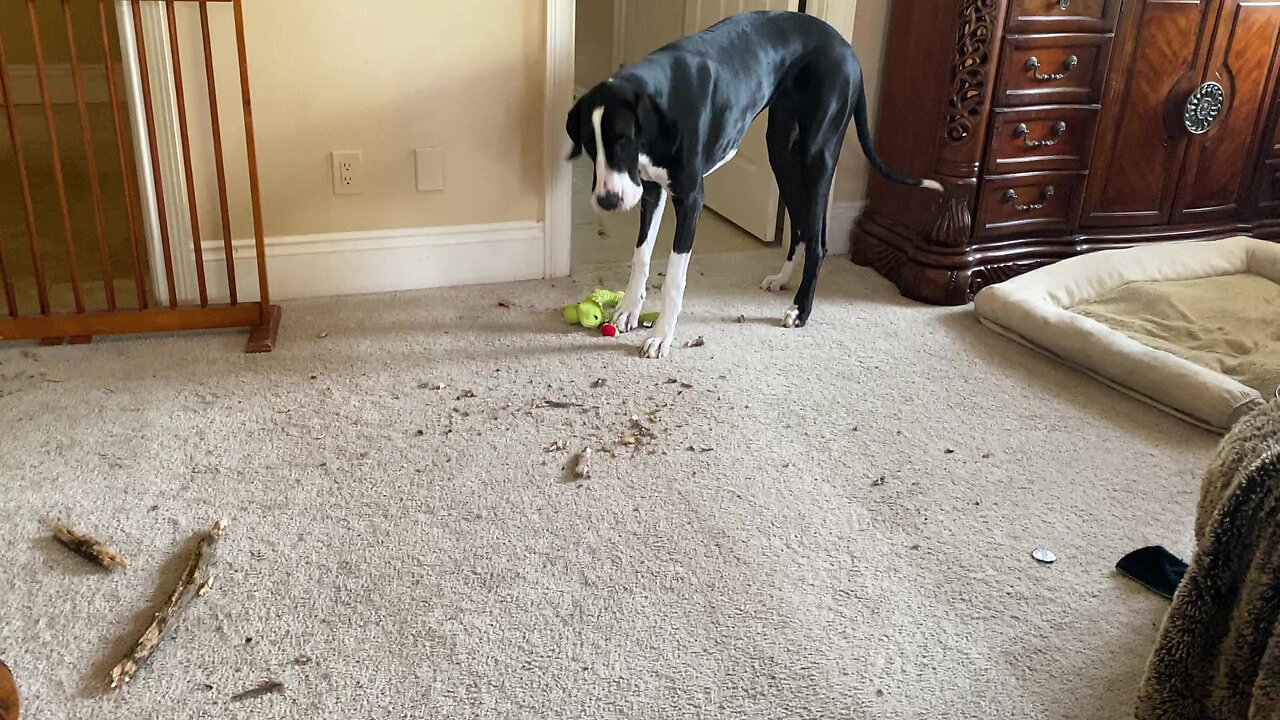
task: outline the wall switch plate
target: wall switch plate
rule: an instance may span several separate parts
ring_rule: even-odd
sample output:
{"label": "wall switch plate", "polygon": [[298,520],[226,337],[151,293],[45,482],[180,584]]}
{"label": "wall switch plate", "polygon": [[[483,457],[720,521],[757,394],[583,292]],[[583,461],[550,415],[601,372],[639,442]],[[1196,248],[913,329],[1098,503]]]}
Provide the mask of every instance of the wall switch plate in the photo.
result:
{"label": "wall switch plate", "polygon": [[333,183],[334,195],[361,194],[364,190],[364,176],[361,153],[357,151],[332,151]]}
{"label": "wall switch plate", "polygon": [[438,148],[420,148],[415,150],[416,176],[416,184],[418,192],[444,191],[444,151]]}

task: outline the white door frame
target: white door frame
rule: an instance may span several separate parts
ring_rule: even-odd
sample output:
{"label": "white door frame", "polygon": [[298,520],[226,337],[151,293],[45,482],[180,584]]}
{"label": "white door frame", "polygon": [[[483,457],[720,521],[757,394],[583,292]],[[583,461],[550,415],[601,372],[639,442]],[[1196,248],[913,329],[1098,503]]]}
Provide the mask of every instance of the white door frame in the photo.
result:
{"label": "white door frame", "polygon": [[[567,161],[568,141],[564,133],[564,120],[573,99],[575,44],[575,18],[576,0],[546,0],[546,75],[544,105],[545,151],[545,181],[546,203],[545,209],[546,277],[563,277],[569,275],[572,240],[572,169]],[[825,19],[851,40],[855,21],[857,0],[809,0],[808,13]],[[613,64],[617,66],[620,62],[621,16],[627,0],[615,0]],[[828,206],[829,227],[839,232],[852,225],[851,219],[842,217],[850,212]]]}
{"label": "white door frame", "polygon": [[152,288],[158,305],[167,305],[169,301],[155,189],[158,180],[163,193],[175,281],[175,290],[179,304],[191,304],[199,300],[193,243],[178,122],[178,111],[168,39],[170,33],[163,2],[144,2],[139,5],[141,23],[145,37],[160,178],[153,177],[151,159],[131,5],[127,0],[116,0],[115,4],[128,111],[130,115],[143,230],[147,245]]}
{"label": "white door frame", "polygon": [[572,168],[568,160],[569,142],[564,131],[565,118],[573,100],[575,52],[575,18],[576,0],[546,0],[546,49],[544,97],[545,159],[545,186],[544,235],[545,255],[544,276],[549,278],[569,276],[572,239]]}

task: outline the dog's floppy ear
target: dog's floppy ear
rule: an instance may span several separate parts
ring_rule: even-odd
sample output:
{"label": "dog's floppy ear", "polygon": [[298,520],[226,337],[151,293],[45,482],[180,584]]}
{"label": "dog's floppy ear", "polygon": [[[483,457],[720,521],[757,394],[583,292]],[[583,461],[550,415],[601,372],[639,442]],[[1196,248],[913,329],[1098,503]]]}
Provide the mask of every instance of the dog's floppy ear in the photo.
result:
{"label": "dog's floppy ear", "polygon": [[679,127],[666,112],[648,93],[640,92],[636,101],[637,135],[651,156],[666,155],[672,153],[678,148],[681,139]]}
{"label": "dog's floppy ear", "polygon": [[566,123],[566,132],[572,144],[571,151],[565,160],[572,160],[582,154],[583,149],[580,135],[581,125],[581,102],[576,102],[568,113]]}

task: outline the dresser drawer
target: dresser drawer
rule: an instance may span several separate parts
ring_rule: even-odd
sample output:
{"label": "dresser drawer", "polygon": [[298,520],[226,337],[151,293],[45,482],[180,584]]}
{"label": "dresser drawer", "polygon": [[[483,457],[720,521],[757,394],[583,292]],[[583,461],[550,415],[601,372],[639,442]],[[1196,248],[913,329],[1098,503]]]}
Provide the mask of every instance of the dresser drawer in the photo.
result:
{"label": "dresser drawer", "polygon": [[1110,33],[1114,31],[1122,0],[1010,0],[1007,31],[1011,34],[1038,33],[1082,32]]}
{"label": "dresser drawer", "polygon": [[1020,109],[1001,109],[993,113],[986,163],[987,173],[998,174],[1053,170],[1083,170],[1087,167],[1097,121],[1098,108],[1087,106],[1052,106]]}
{"label": "dresser drawer", "polygon": [[1002,53],[999,81],[995,99],[996,105],[1002,107],[1054,104],[1099,104],[1112,40],[1111,36],[1067,34],[1060,35],[1011,36],[1006,39]]}
{"label": "dresser drawer", "polygon": [[1065,231],[1072,228],[1078,215],[1082,197],[1084,173],[1056,172],[1045,172],[1003,176],[993,176],[983,178],[975,221],[975,234],[979,236],[991,236],[1007,234],[1022,234],[1045,231]]}

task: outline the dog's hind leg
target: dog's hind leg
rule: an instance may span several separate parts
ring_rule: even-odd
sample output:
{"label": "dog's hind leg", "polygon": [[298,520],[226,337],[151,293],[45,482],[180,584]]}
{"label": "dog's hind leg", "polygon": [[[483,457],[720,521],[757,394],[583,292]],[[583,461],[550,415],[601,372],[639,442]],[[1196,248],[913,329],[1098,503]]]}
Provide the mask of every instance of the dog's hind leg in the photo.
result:
{"label": "dog's hind leg", "polygon": [[802,327],[807,323],[813,308],[818,276],[827,251],[827,211],[837,159],[840,153],[849,118],[849,108],[832,108],[825,121],[815,129],[815,136],[822,139],[804,155],[802,205],[793,218],[793,224],[799,225],[800,237],[805,246],[803,276],[796,293],[793,306],[783,315],[782,326],[790,328]]}
{"label": "dog's hind leg", "polygon": [[612,316],[612,322],[620,332],[628,332],[639,327],[643,304],[646,298],[651,258],[666,202],[666,193],[659,183],[645,181],[643,185],[638,239],[632,260],[630,277],[623,299]]}
{"label": "dog's hind leg", "polygon": [[672,252],[669,257],[667,272],[663,289],[663,307],[651,334],[645,341],[640,352],[643,357],[658,358],[667,356],[671,345],[674,340],[678,317],[682,309],[688,267],[697,225],[703,207],[704,197],[703,188],[699,185],[695,191],[687,195],[674,195],[673,202],[676,214],[676,225]]}
{"label": "dog's hind leg", "polygon": [[826,225],[826,212],[834,171],[834,159],[824,158],[813,164],[807,172],[806,189],[804,206],[793,222],[800,225],[801,237],[805,247],[803,274],[791,308],[783,315],[782,326],[790,328],[804,327],[812,311],[818,275],[826,253],[826,240],[824,236]]}
{"label": "dog's hind leg", "polygon": [[802,175],[799,157],[793,149],[799,139],[799,127],[791,103],[780,99],[770,110],[766,139],[770,164],[779,188],[780,201],[791,219],[791,237],[785,263],[777,274],[767,276],[761,284],[761,288],[771,292],[788,289],[794,271],[796,250],[802,242],[796,213],[801,209]]}

